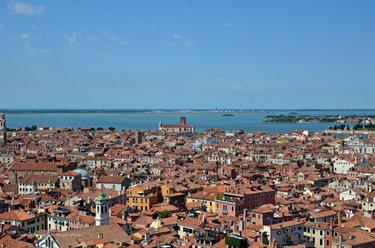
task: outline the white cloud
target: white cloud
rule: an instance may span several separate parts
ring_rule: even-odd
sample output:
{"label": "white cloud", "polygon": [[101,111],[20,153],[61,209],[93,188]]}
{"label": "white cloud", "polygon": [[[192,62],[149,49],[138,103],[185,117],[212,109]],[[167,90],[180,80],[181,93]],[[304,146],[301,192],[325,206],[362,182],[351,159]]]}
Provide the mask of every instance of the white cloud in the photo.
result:
{"label": "white cloud", "polygon": [[85,40],[92,41],[99,41],[101,40],[101,36],[99,35],[91,34],[87,34],[85,38],[87,39]]}
{"label": "white cloud", "polygon": [[124,47],[129,45],[131,41],[128,39],[124,37],[116,35],[117,34],[112,34],[108,32],[105,32],[104,35],[104,40],[115,43],[116,45],[116,43],[121,46]]}
{"label": "white cloud", "polygon": [[230,22],[227,22],[223,24],[227,27],[230,27],[231,28],[235,26],[235,24]]}
{"label": "white cloud", "polygon": [[70,44],[72,45],[73,44],[77,41],[77,35],[74,31],[74,33],[68,34],[65,36],[66,41]]}
{"label": "white cloud", "polygon": [[11,4],[10,5],[9,3],[8,8],[12,13],[20,15],[25,15],[30,16],[39,15],[43,13],[45,8],[43,7],[45,6],[39,5],[35,6],[27,4],[23,2],[16,2]]}
{"label": "white cloud", "polygon": [[29,38],[29,35],[26,33],[21,33],[19,36],[20,39],[25,40]]}
{"label": "white cloud", "polygon": [[68,44],[72,45],[78,42],[86,43],[90,42],[91,43],[99,43],[108,45],[108,47],[115,45],[125,47],[131,44],[131,40],[130,40],[125,37],[110,33],[106,31],[102,32],[96,33],[93,33],[73,32],[65,35],[64,38]]}
{"label": "white cloud", "polygon": [[188,39],[183,38],[183,36],[175,33],[176,34],[172,34],[169,39],[165,44],[169,47],[175,48],[176,47],[184,47],[182,46],[188,47],[190,48],[194,46],[194,42]]}
{"label": "white cloud", "polygon": [[185,42],[185,46],[190,48],[194,46],[194,42],[190,40],[186,40]]}
{"label": "white cloud", "polygon": [[235,91],[243,91],[248,89],[248,87],[241,83],[233,83],[232,85],[232,89]]}
{"label": "white cloud", "polygon": [[122,40],[119,42],[120,46],[125,46],[129,45],[130,42],[127,40]]}

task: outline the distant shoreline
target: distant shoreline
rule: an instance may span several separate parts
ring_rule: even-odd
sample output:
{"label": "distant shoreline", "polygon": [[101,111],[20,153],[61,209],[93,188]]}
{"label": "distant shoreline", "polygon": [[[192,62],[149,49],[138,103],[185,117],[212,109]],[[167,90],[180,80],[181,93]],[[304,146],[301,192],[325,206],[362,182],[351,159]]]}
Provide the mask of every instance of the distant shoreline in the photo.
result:
{"label": "distant shoreline", "polygon": [[375,109],[0,109],[0,112],[7,114],[33,114],[37,113],[44,114],[54,113],[52,114],[67,113],[71,114],[74,113],[112,113],[151,113],[155,114],[160,113],[178,113],[182,114],[197,113],[230,113],[253,112],[263,112],[267,113],[274,112],[297,111],[314,112],[344,111],[375,111]]}

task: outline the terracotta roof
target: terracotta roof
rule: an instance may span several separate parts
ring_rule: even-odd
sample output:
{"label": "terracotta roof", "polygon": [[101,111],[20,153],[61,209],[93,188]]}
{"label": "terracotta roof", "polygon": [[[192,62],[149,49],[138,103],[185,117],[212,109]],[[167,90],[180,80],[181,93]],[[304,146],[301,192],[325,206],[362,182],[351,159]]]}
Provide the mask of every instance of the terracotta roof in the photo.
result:
{"label": "terracotta roof", "polygon": [[6,248],[31,248],[35,246],[33,244],[22,241],[17,240],[13,239],[12,238],[11,236],[7,235],[6,235],[0,238],[0,246]]}
{"label": "terracotta roof", "polygon": [[121,184],[125,179],[126,181],[126,176],[101,176],[101,178],[100,176],[96,182],[97,183],[106,183]]}
{"label": "terracotta roof", "polygon": [[39,171],[56,171],[59,169],[58,168],[67,166],[70,163],[54,162],[43,162],[27,161],[23,162],[17,161],[11,168],[11,170],[18,170]]}
{"label": "terracotta roof", "polygon": [[315,219],[320,218],[328,217],[333,216],[337,214],[335,211],[331,210],[327,210],[327,211],[314,212],[310,214],[310,217]]}
{"label": "terracotta roof", "polygon": [[80,174],[74,171],[68,171],[64,173],[59,176],[76,176],[80,175]]}
{"label": "terracotta roof", "polygon": [[33,215],[30,214],[26,212],[13,210],[14,211],[7,212],[3,212],[5,213],[0,214],[0,219],[3,220],[15,220],[22,221],[27,220],[33,218]]}
{"label": "terracotta roof", "polygon": [[183,226],[190,227],[196,229],[200,228],[200,226],[204,223],[200,220],[195,218],[190,217],[186,217],[184,220],[180,221],[179,222],[178,224]]}
{"label": "terracotta roof", "polygon": [[89,240],[98,240],[98,234],[101,234],[103,238],[102,238],[104,242],[130,242],[130,237],[119,225],[115,224],[111,224],[109,225],[105,225],[86,228],[64,232],[55,233],[51,234],[61,247],[76,247],[80,242],[80,240],[85,240],[86,242]]}

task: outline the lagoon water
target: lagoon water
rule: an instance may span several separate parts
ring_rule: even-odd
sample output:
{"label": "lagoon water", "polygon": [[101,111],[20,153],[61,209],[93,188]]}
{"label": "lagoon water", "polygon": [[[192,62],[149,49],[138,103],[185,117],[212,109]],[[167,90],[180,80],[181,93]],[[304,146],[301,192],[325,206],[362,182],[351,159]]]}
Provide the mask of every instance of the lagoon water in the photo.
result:
{"label": "lagoon water", "polygon": [[296,110],[280,111],[273,110],[265,111],[235,111],[231,112],[235,116],[222,116],[224,112],[208,111],[188,111],[184,112],[176,111],[133,111],[95,112],[85,111],[84,113],[80,112],[55,112],[51,111],[45,112],[25,111],[21,112],[5,110],[7,121],[7,126],[11,128],[30,126],[35,125],[40,126],[63,127],[69,127],[73,128],[82,127],[104,127],[102,128],[114,127],[119,130],[136,130],[148,130],[157,129],[160,122],[165,123],[177,123],[179,120],[179,116],[183,115],[187,117],[187,121],[195,126],[197,131],[201,131],[211,128],[220,128],[225,130],[242,129],[246,131],[262,131],[271,133],[284,132],[299,129],[307,130],[316,132],[324,130],[330,126],[335,125],[332,123],[273,123],[262,122],[267,115],[272,115],[287,114],[291,112],[306,115],[375,115],[375,110],[306,110],[300,111]]}

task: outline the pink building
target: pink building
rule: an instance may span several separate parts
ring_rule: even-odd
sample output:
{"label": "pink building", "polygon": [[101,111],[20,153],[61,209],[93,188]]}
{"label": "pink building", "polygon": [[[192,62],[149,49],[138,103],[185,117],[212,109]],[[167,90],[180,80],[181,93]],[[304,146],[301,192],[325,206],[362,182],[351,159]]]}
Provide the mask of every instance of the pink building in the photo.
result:
{"label": "pink building", "polygon": [[217,211],[220,216],[224,215],[233,216],[237,216],[243,213],[244,210],[251,210],[265,204],[275,204],[275,191],[267,186],[259,186],[252,186],[249,188],[244,189],[240,188],[231,189],[227,190],[224,194],[218,196],[216,200],[217,206]]}

